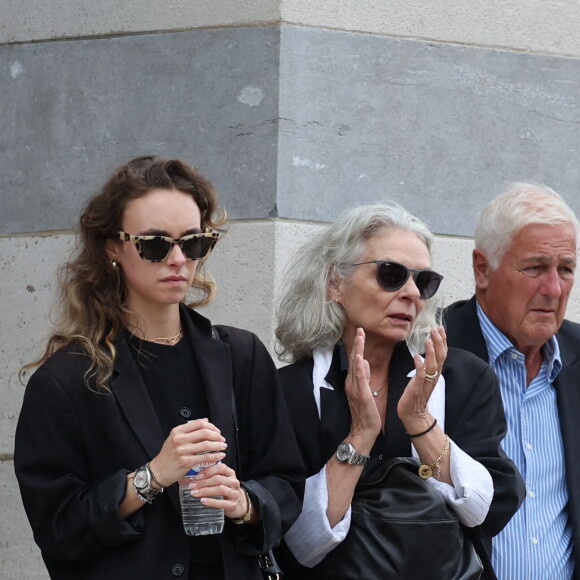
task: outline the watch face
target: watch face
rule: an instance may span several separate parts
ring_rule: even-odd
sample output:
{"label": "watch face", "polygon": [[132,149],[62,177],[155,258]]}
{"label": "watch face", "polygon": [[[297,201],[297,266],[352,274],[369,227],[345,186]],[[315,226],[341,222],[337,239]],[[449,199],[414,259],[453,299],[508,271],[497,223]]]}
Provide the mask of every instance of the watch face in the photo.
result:
{"label": "watch face", "polygon": [[336,455],[339,461],[344,462],[348,461],[353,453],[354,449],[351,444],[346,442],[342,442],[339,446],[337,450]]}
{"label": "watch face", "polygon": [[140,469],[136,471],[134,479],[134,484],[137,489],[141,489],[146,488],[149,484],[149,479],[148,474],[146,469]]}

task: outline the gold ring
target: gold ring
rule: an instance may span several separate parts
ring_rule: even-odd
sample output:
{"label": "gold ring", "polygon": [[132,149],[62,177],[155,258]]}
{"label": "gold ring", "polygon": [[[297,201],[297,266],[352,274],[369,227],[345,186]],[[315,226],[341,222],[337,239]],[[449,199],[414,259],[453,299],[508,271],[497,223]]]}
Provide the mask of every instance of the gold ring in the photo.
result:
{"label": "gold ring", "polygon": [[432,382],[438,378],[439,373],[436,369],[433,373],[427,373],[429,372],[425,371],[425,380],[428,381]]}

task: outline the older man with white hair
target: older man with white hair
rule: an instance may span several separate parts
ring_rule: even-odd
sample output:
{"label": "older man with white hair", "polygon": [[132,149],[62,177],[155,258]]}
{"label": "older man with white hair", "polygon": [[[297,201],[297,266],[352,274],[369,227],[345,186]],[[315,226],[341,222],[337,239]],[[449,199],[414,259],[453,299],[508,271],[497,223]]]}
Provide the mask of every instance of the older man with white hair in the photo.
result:
{"label": "older man with white hair", "polygon": [[509,430],[501,445],[519,469],[526,483],[527,495],[521,508],[492,543],[492,561],[499,580],[549,580],[580,579],[580,326],[564,319],[568,299],[573,286],[576,266],[579,222],[562,197],[546,186],[518,183],[489,203],[481,212],[476,229],[473,257],[476,291],[473,299],[452,304],[445,314],[449,345],[469,350],[490,363],[498,376]]}

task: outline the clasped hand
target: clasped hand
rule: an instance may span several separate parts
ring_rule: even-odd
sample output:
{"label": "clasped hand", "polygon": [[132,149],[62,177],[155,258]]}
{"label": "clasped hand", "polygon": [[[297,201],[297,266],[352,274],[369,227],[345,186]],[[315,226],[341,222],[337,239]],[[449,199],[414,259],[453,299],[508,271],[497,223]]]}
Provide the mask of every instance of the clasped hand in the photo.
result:
{"label": "clasped hand", "polygon": [[[165,441],[160,452],[150,463],[150,467],[157,481],[164,486],[168,486],[176,482],[189,483],[193,495],[200,498],[203,503],[211,507],[223,508],[226,516],[230,518],[242,517],[248,509],[245,497],[234,470],[220,461],[225,457],[227,444],[219,429],[206,418],[187,422],[174,428]],[[183,478],[188,471],[198,465],[213,463],[193,478]],[[224,499],[217,499],[219,495]]]}

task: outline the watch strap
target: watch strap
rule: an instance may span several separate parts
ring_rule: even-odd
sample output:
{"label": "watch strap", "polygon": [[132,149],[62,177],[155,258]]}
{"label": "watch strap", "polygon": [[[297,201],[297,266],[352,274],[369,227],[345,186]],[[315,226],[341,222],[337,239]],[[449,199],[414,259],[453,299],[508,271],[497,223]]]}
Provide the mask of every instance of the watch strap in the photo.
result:
{"label": "watch strap", "polygon": [[356,451],[355,450],[349,462],[350,463],[357,465],[366,465],[369,459],[369,456],[365,456],[361,454]]}

